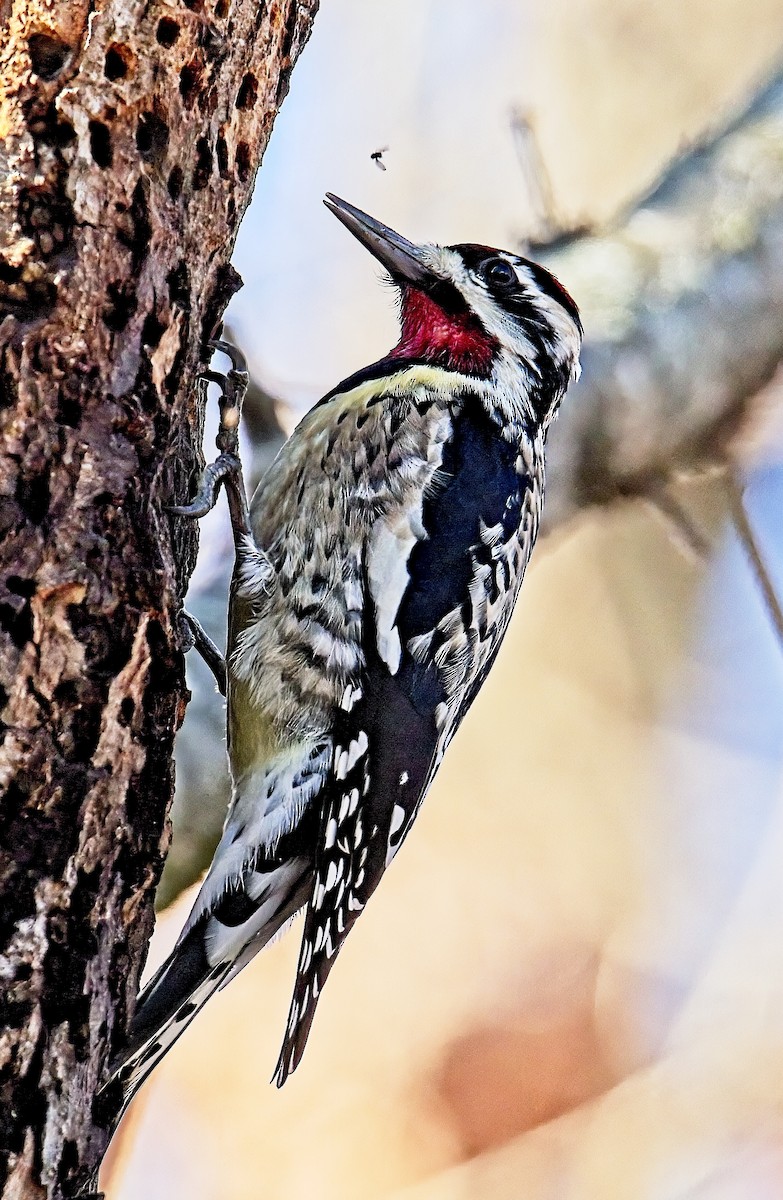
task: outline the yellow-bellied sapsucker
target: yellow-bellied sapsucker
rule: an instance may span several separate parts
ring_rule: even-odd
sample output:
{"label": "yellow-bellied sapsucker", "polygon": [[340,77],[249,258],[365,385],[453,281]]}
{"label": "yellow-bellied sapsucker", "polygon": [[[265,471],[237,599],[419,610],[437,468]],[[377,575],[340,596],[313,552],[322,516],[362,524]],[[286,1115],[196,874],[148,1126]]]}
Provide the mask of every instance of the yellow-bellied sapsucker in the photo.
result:
{"label": "yellow-bellied sapsucker", "polygon": [[212,505],[221,481],[227,488],[236,542],[236,564],[231,590],[227,657],[228,743],[233,793],[221,843],[175,949],[139,997],[128,1048],[113,1068],[126,1101],[213,992],[226,983],[302,908],[306,916],[295,987],[275,1080],[281,1084],[300,1061],[320,993],[343,942],[407,835],[445,752],[491,666],[508,624],[538,528],[543,497],[545,438],[568,384],[577,374],[582,329],[576,304],[548,270],[514,254],[477,245],[414,245],[352,206],[329,195],[327,206],[387,269],[401,296],[401,338],[389,355],[340,384],[304,416],[247,506],[238,460],[230,449],[244,375],[235,368],[224,382],[224,454],[206,471],[199,501],[179,511],[197,517]]}

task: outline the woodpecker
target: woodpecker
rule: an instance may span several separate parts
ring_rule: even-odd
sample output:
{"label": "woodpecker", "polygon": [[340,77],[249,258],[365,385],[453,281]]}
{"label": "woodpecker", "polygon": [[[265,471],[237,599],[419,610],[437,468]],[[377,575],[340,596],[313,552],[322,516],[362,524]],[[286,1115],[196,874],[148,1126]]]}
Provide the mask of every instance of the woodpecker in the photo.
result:
{"label": "woodpecker", "polygon": [[209,510],[222,483],[227,490],[236,548],[228,621],[226,730],[233,791],[222,838],[176,948],[138,998],[127,1046],[110,1075],[122,1085],[123,1105],[216,989],[224,986],[302,909],[305,915],[295,986],[275,1079],[279,1087],[301,1060],[321,992],[343,942],[405,839],[452,738],[486,677],[503,639],[538,530],[544,492],[545,438],[569,383],[578,377],[582,326],[574,299],[546,269],[516,254],[475,244],[417,246],[353,206],[328,193],[325,204],[385,268],[399,293],[402,332],[390,353],[329,391],[299,423],[247,506],[236,447],[238,406],[247,378],[233,349],[234,368],[223,382],[221,457],[206,471],[196,501],[176,511],[193,518]]}

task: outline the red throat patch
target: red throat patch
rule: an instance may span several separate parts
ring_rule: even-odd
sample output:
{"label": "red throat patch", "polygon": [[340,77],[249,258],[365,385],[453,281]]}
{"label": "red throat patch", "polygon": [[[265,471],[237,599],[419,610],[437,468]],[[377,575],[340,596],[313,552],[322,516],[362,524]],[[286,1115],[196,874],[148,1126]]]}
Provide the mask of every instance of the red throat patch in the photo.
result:
{"label": "red throat patch", "polygon": [[401,307],[401,339],[390,352],[389,357],[422,360],[448,369],[483,377],[489,377],[498,345],[497,340],[487,333],[476,318],[468,311],[452,314],[447,313],[428,295],[416,288],[408,286],[402,290]]}

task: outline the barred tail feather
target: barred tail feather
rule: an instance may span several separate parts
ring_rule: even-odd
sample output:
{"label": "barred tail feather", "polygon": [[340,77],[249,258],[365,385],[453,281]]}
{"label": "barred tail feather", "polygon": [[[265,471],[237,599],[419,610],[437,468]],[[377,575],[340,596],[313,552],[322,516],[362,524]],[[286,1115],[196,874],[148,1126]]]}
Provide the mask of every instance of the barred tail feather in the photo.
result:
{"label": "barred tail feather", "polygon": [[[128,1044],[111,1066],[110,1076],[102,1091],[120,1083],[123,1113],[142,1084],[216,990],[233,978],[259,951],[287,925],[308,899],[310,862],[304,858],[293,858],[269,870],[249,870],[239,891],[227,890],[211,910],[201,911],[186,928],[174,950],[140,994],[130,1027]],[[198,912],[200,896],[193,912]]]}
{"label": "barred tail feather", "polygon": [[129,1044],[112,1065],[110,1076],[102,1091],[118,1081],[122,1088],[122,1113],[126,1109],[146,1078],[175,1042],[221,983],[230,969],[232,963],[224,961],[212,966],[207,959],[204,934],[206,921],[191,929],[140,994],[131,1027]]}

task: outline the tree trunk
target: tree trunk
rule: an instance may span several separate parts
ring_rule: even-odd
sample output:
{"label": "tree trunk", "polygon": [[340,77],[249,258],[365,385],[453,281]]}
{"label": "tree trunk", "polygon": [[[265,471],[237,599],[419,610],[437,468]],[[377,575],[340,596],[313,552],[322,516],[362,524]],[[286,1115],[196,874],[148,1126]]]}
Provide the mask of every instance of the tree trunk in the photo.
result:
{"label": "tree trunk", "polygon": [[192,387],[208,339],[238,281],[229,264],[235,234],[294,61],[309,33],[318,0],[184,0],[183,4],[30,0],[0,2],[0,416],[0,794],[0,977],[0,1197],[72,1197],[93,1176],[107,1137],[93,1116],[93,1100],[108,1055],[121,1045],[153,921],[152,901],[168,843],[167,810],[173,789],[172,744],[187,702],[176,617],[195,558],[197,538],[193,525],[168,515],[165,506],[188,498],[199,459],[193,442],[201,427]]}

